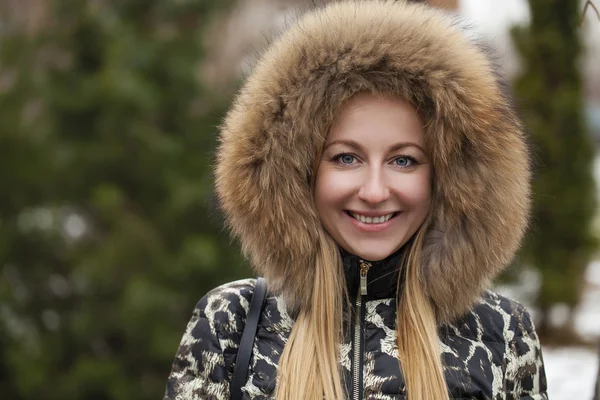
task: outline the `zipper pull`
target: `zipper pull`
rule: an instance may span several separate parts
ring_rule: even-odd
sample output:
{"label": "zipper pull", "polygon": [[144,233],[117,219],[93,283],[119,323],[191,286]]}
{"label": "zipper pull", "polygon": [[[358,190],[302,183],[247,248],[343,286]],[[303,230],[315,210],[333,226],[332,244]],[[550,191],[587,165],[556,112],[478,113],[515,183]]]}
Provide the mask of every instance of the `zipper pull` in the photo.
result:
{"label": "zipper pull", "polygon": [[368,271],[371,266],[371,263],[361,260],[360,261],[360,293],[363,297],[367,295],[367,275]]}

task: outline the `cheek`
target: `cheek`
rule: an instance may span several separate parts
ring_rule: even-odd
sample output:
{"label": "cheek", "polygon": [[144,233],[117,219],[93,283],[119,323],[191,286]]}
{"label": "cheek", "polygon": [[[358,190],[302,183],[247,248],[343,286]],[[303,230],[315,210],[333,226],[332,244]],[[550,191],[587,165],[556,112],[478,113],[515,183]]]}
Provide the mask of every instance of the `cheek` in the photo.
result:
{"label": "cheek", "polygon": [[431,186],[430,175],[426,172],[421,174],[416,174],[412,175],[407,179],[402,181],[401,186],[399,189],[405,202],[409,204],[414,208],[426,213],[429,209],[431,201]]}
{"label": "cheek", "polygon": [[347,178],[345,171],[337,171],[324,168],[320,168],[316,178],[315,187],[315,202],[318,210],[320,213],[323,208],[340,206],[347,197],[352,193],[352,180]]}

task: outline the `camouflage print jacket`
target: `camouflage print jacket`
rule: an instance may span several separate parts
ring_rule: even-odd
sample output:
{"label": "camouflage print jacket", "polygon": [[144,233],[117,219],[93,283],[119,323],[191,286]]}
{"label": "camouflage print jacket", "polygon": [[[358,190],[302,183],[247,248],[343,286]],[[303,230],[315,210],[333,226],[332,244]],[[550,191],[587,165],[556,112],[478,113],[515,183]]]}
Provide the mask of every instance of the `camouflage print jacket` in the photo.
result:
{"label": "camouflage print jacket", "polygon": [[[472,310],[451,324],[439,326],[440,348],[445,369],[445,375],[451,399],[504,400],[526,399],[531,400],[547,399],[545,375],[540,345],[528,312],[520,304],[487,290]],[[187,327],[173,365],[164,400],[228,399],[230,381],[235,367],[236,355],[255,281],[250,279],[227,284],[213,290],[200,300]],[[356,344],[350,331],[340,349],[340,363],[345,374],[349,399],[354,385],[360,388],[360,399],[404,399],[405,388],[397,359],[395,320],[395,300],[392,296],[395,289],[395,279],[378,279],[386,276],[390,261],[386,264],[369,273],[368,295],[364,302],[360,320],[353,320],[352,326],[360,325],[360,344]],[[245,399],[273,399],[277,372],[277,364],[294,322],[288,314],[281,298],[277,296],[269,296],[266,301],[255,340],[248,381],[242,389]],[[352,256],[344,259],[347,273],[352,269]],[[360,369],[359,382],[353,381],[355,367]],[[353,278],[348,277],[349,285],[354,285]]]}

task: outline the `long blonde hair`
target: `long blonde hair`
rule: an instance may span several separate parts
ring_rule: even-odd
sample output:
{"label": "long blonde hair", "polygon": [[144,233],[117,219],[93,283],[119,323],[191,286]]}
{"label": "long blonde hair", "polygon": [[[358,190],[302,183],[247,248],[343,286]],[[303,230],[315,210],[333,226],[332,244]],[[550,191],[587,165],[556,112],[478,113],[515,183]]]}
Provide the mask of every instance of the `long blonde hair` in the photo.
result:
{"label": "long blonde hair", "polygon": [[402,285],[401,295],[397,300],[397,311],[396,326],[398,355],[406,385],[409,400],[449,400],[439,348],[439,340],[437,332],[437,322],[432,302],[423,289],[421,282],[419,262],[428,221],[417,232],[406,254],[406,260],[403,264],[405,277],[403,282],[398,281],[398,286]]}
{"label": "long blonde hair", "polygon": [[[343,318],[343,303],[347,298],[343,269],[338,248],[332,238],[323,232],[320,243],[313,282],[313,294],[309,308],[300,311],[280,360],[276,396],[276,400],[315,399],[340,400],[345,398],[339,362],[339,344],[342,338]],[[439,350],[436,319],[432,303],[421,286],[418,266],[425,230],[426,222],[410,242],[401,267],[405,269],[402,285],[401,295],[398,299],[396,325],[398,356],[406,385],[409,400],[438,400],[449,399]]]}
{"label": "long blonde hair", "polygon": [[345,294],[345,280],[339,251],[334,241],[323,232],[320,238],[320,244],[315,262],[315,272],[313,282],[313,292],[309,309],[300,310],[279,363],[276,396],[276,400],[309,399],[344,399],[344,394],[339,367],[339,347],[342,331],[342,311]]}
{"label": "long blonde hair", "polygon": [[[313,279],[313,292],[309,308],[300,310],[279,362],[275,400],[315,399],[340,400],[345,398],[339,361],[339,345],[343,338],[343,303],[350,304],[338,245],[326,232],[320,231],[319,246],[317,250]],[[408,400],[449,400],[439,349],[436,318],[431,300],[425,292],[420,282],[419,265],[424,238],[431,219],[431,211],[413,237],[405,245],[406,250],[399,267],[406,270],[398,275],[398,289],[396,326],[398,357],[405,382]],[[311,177],[311,187],[315,188],[316,176],[323,150],[321,146],[314,160]],[[437,208],[432,204],[431,209]]]}
{"label": "long blonde hair", "polygon": [[[339,344],[342,340],[343,320],[343,304],[348,298],[339,250],[332,238],[322,232],[316,261],[313,283],[313,293],[309,308],[300,311],[279,363],[276,400],[311,399],[341,400],[345,397],[339,363]],[[439,350],[436,319],[432,303],[420,285],[419,266],[420,254],[427,223],[424,223],[409,243],[401,268],[405,268],[404,274],[399,274],[399,285],[402,285],[401,295],[398,299],[396,328],[399,361],[405,381],[409,400],[448,400],[448,395]]]}

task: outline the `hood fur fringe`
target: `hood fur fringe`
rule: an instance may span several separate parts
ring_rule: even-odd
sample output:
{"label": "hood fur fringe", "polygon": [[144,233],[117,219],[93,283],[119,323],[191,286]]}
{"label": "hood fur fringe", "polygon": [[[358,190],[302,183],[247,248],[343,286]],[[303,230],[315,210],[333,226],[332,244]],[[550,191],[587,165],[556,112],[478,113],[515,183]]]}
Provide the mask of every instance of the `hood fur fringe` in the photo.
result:
{"label": "hood fur fringe", "polygon": [[526,228],[530,204],[530,176],[529,159],[523,131],[498,76],[484,50],[470,40],[449,15],[422,5],[377,0],[337,2],[309,12],[274,42],[262,56],[235,100],[222,125],[216,165],[216,188],[228,225],[257,272],[268,279],[272,291],[283,293],[291,308],[302,307],[310,302],[312,276],[319,235],[325,234],[314,207],[312,184],[313,170],[329,129],[342,104],[355,93],[363,91],[396,95],[407,99],[419,110],[426,122],[425,133],[434,173],[432,221],[427,232],[422,254],[421,273],[423,287],[434,302],[439,321],[449,321],[467,311],[490,282],[513,258]]}

